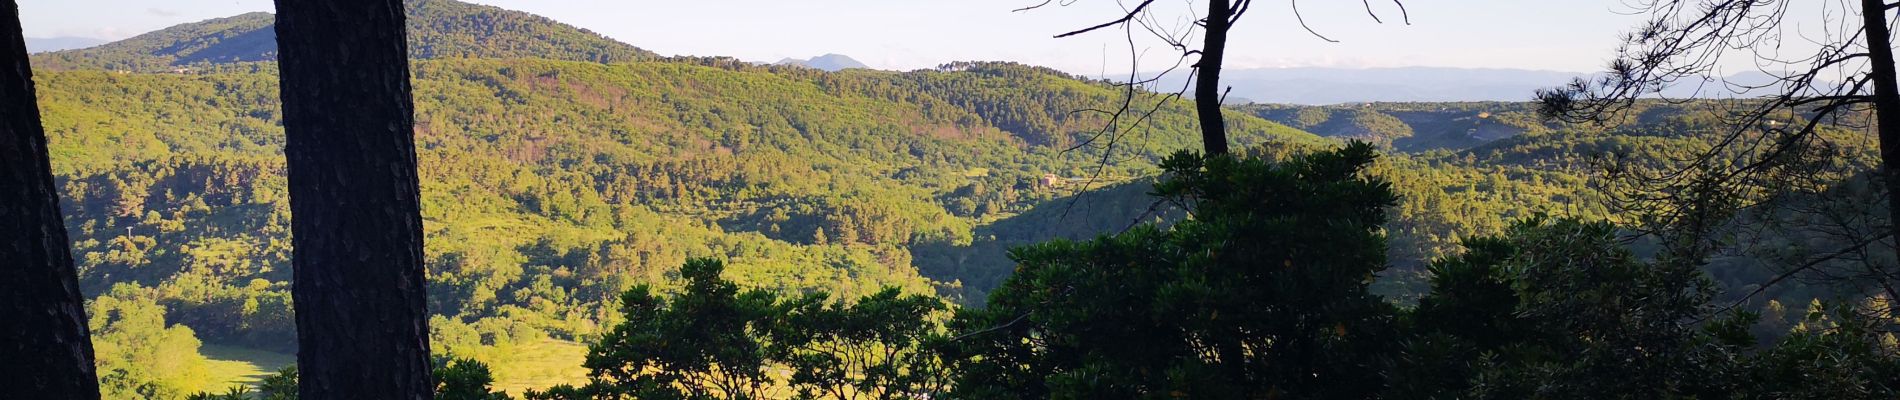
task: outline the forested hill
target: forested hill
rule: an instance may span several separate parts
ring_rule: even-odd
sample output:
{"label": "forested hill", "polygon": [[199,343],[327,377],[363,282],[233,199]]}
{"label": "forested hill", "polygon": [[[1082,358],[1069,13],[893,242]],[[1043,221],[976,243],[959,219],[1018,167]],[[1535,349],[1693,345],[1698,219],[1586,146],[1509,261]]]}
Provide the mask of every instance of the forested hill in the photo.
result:
{"label": "forested hill", "polygon": [[[1037,67],[1000,63],[963,63],[911,73],[853,70],[833,73],[800,67],[759,66],[728,59],[683,59],[610,63],[538,59],[443,57],[413,64],[431,312],[436,350],[491,361],[504,385],[527,385],[509,357],[526,354],[513,349],[550,338],[585,341],[613,322],[616,295],[638,282],[671,287],[686,257],[729,259],[728,276],[749,286],[795,292],[819,290],[853,298],[888,285],[923,294],[958,287],[957,276],[920,276],[913,247],[952,247],[972,243],[976,227],[1076,191],[1153,174],[1160,156],[1199,145],[1190,103],[1169,101],[1139,130],[1127,130],[1110,154],[1090,141],[1108,119],[1075,110],[1114,105],[1120,90]],[[128,370],[126,380],[195,388],[187,369],[153,370],[149,359],[189,359],[197,342],[281,351],[294,344],[288,310],[289,220],[281,148],[283,141],[274,64],[254,61],[181,73],[126,73],[88,68],[37,70],[40,103],[85,293],[106,299],[95,306],[143,310],[137,326],[99,319],[100,351],[101,370]],[[1236,112],[1231,114],[1235,142],[1254,147],[1319,146],[1325,139]],[[555,364],[577,369],[578,354]]]}
{"label": "forested hill", "polygon": [[[1123,92],[1108,84],[1033,66],[1005,63],[958,63],[912,72],[757,65],[727,58],[657,58],[647,51],[529,14],[442,0],[409,1],[418,147],[434,350],[490,362],[504,387],[547,387],[566,378],[513,357],[567,357],[547,364],[578,369],[580,354],[520,350],[553,339],[587,341],[615,322],[617,295],[639,282],[676,290],[679,268],[689,256],[727,259],[726,277],[746,286],[790,292],[825,291],[853,299],[885,286],[973,301],[1012,270],[1008,247],[1058,237],[1080,238],[1178,215],[1144,195],[1163,155],[1201,146],[1191,103],[1165,100],[1137,127],[1125,123],[1101,137],[1108,116],[1079,110],[1113,110]],[[294,342],[289,300],[289,208],[281,153],[283,141],[270,14],[249,14],[180,26],[89,49],[35,55],[38,95],[83,290],[90,296],[101,373],[129,386],[149,383],[179,391],[217,389],[191,368],[202,343],[287,352]],[[1374,168],[1404,197],[1387,226],[1394,268],[1386,276],[1387,293],[1417,293],[1424,261],[1453,252],[1463,238],[1500,232],[1511,220],[1543,212],[1607,216],[1583,160],[1603,151],[1661,160],[1695,149],[1710,124],[1681,109],[1657,109],[1656,117],[1606,135],[1526,120],[1526,104],[1386,104],[1370,109],[1252,107],[1229,112],[1230,139],[1244,151],[1279,157],[1340,143],[1268,119],[1336,136],[1375,140],[1409,150],[1416,137],[1448,138],[1426,148],[1463,150],[1391,155]],[[1855,162],[1872,145],[1843,142]],[[1488,123],[1520,128],[1487,133]]]}
{"label": "forested hill", "polygon": [[1368,103],[1325,106],[1307,106],[1264,104],[1251,104],[1238,107],[1257,116],[1323,136],[1368,141],[1399,151],[1416,152],[1435,150],[1461,150],[1496,140],[1529,133],[1539,133],[1568,128],[1562,124],[1545,120],[1536,114],[1533,103],[1521,102],[1418,102],[1414,103]]}
{"label": "forested hill", "polygon": [[[449,0],[406,0],[411,56],[420,59],[451,58],[533,58],[609,63],[659,58],[655,53],[610,39],[593,32],[528,13]],[[180,25],[101,46],[33,55],[35,69],[100,69],[118,71],[156,72],[177,71],[220,64],[274,60],[276,56],[274,15],[258,12]]]}

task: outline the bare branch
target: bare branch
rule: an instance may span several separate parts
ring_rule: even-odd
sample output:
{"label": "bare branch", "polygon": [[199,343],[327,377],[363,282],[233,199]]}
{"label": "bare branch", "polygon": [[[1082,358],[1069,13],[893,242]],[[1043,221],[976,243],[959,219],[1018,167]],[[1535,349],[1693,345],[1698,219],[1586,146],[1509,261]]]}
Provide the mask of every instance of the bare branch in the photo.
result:
{"label": "bare branch", "polygon": [[[1362,5],[1369,16],[1377,23],[1383,24],[1383,20],[1378,15],[1371,5],[1369,0],[1362,0]],[[1404,24],[1411,25],[1409,18],[1409,13],[1401,0],[1392,0],[1401,13]]]}
{"label": "bare branch", "polygon": [[1325,41],[1330,42],[1337,43],[1338,41],[1327,37],[1317,32],[1313,29],[1304,21],[1303,16],[1299,8],[1296,0],[1290,0],[1291,8],[1297,20],[1301,27],[1311,34]]}
{"label": "bare branch", "polygon": [[1040,8],[1049,4],[1054,0],[1045,0],[1040,3],[1033,5],[1020,8],[1012,10],[1012,12],[1022,12]]}
{"label": "bare branch", "polygon": [[1890,231],[1858,242],[1848,247],[1811,260],[1776,276],[1758,287],[1754,290],[1726,306],[1717,309],[1697,321],[1698,323],[1738,307],[1746,303],[1754,297],[1761,294],[1771,287],[1804,272],[1814,269],[1826,263],[1837,259],[1843,256],[1853,254],[1873,244],[1892,236]]}
{"label": "bare branch", "polygon": [[1156,0],[1144,0],[1125,15],[1118,19],[1086,28],[1054,36],[1056,38],[1063,38],[1126,23],[1136,18],[1144,10]]}

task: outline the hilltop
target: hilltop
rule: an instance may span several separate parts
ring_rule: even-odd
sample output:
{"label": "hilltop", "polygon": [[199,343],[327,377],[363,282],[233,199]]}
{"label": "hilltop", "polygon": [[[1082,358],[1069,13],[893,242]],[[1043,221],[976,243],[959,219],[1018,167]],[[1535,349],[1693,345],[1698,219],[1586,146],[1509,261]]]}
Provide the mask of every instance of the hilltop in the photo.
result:
{"label": "hilltop", "polygon": [[831,72],[835,72],[847,69],[868,69],[869,66],[851,57],[839,54],[827,54],[807,59],[800,59],[788,58],[780,60],[776,65],[797,65]]}
{"label": "hilltop", "polygon": [[1515,136],[1571,128],[1539,117],[1531,102],[1402,102],[1398,103],[1368,103],[1325,106],[1304,106],[1257,104],[1238,106],[1254,115],[1323,136],[1366,141],[1386,146],[1399,151],[1460,150]]}
{"label": "hilltop", "polygon": [[[654,53],[610,39],[593,32],[528,13],[448,0],[407,0],[411,56],[418,59],[457,58],[534,58],[609,63],[659,58]],[[45,70],[84,69],[148,72],[181,71],[224,64],[276,60],[276,45],[273,14],[256,12],[179,25],[94,47],[33,55],[34,68]]]}

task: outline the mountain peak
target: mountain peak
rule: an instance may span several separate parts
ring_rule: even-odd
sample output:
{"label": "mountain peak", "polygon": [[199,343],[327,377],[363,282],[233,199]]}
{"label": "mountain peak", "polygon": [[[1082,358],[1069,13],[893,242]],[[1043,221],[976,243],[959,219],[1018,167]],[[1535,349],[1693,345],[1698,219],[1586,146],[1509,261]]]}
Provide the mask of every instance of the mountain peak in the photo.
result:
{"label": "mountain peak", "polygon": [[848,56],[832,53],[803,60],[791,58],[785,58],[776,63],[780,65],[797,65],[832,72],[848,69],[869,69],[869,66]]}

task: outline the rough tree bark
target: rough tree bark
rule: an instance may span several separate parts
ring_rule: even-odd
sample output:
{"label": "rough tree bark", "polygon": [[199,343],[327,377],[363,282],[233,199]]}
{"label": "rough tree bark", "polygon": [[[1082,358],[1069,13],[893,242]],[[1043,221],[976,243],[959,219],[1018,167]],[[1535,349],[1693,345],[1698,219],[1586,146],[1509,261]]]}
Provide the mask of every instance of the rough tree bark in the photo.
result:
{"label": "rough tree bark", "polygon": [[1209,0],[1208,12],[1205,21],[1203,49],[1196,64],[1197,68],[1195,102],[1206,154],[1211,156],[1229,153],[1221,102],[1223,91],[1219,81],[1227,36],[1231,23],[1233,10],[1228,0]]}
{"label": "rough tree bark", "polygon": [[337,399],[426,399],[432,397],[424,288],[423,243],[406,43],[404,6],[401,0],[277,0],[277,29],[293,234],[293,296],[299,341],[300,398],[308,400]]}
{"label": "rough tree bark", "polygon": [[1863,0],[1863,20],[1871,69],[1870,75],[1874,90],[1873,101],[1884,182],[1887,189],[1890,229],[1895,233],[1894,238],[1900,239],[1900,83],[1896,83],[1896,71],[1891,34],[1886,16],[1888,8],[1883,0]]}
{"label": "rough tree bark", "polygon": [[0,399],[98,399],[99,394],[87,322],[59,206],[16,3],[10,0],[0,5],[0,53],[0,113]]}

